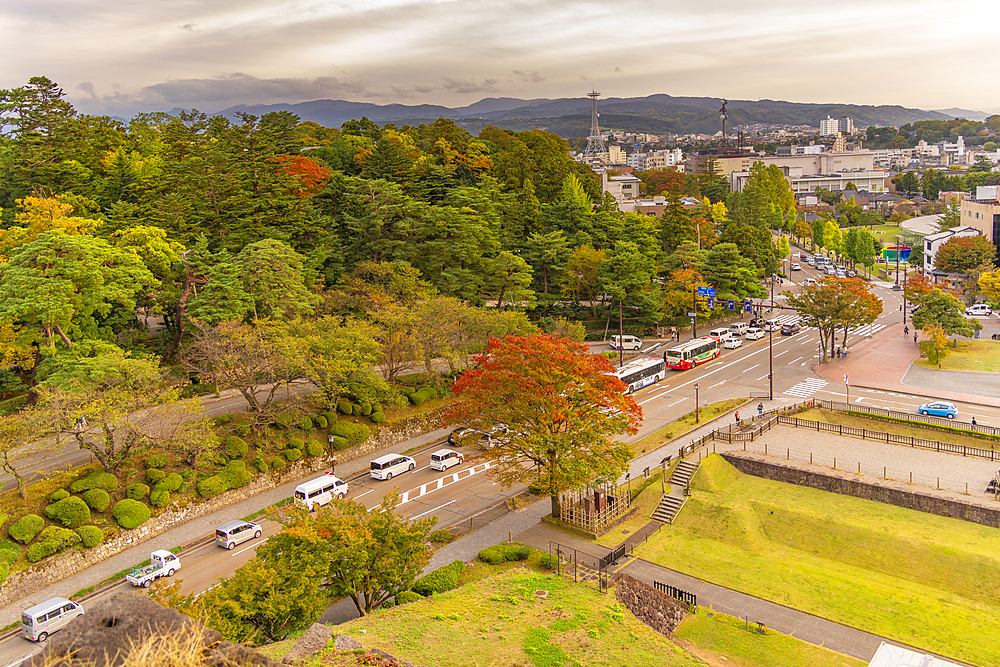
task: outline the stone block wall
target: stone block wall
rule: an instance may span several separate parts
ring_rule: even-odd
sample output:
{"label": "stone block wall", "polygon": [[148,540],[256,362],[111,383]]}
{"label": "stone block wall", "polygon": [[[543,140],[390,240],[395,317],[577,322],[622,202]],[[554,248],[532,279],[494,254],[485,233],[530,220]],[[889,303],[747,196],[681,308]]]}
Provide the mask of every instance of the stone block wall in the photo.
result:
{"label": "stone block wall", "polygon": [[[164,511],[133,530],[124,530],[91,549],[75,550],[56,555],[22,571],[10,574],[0,589],[0,607],[11,605],[34,591],[62,580],[92,565],[145,542],[179,525],[301,478],[311,473],[330,468],[329,457],[321,456],[296,462],[280,475],[271,472],[258,475],[246,486],[228,491],[203,502],[190,502],[183,506],[173,503]],[[381,427],[368,441],[350,449],[337,452],[333,458],[334,462],[349,461],[397,444],[438,428],[439,414],[435,412],[408,419],[390,426]]]}
{"label": "stone block wall", "polygon": [[993,527],[1000,527],[1000,510],[955,499],[924,494],[905,488],[872,484],[848,477],[805,470],[778,463],[763,461],[733,453],[723,453],[722,456],[740,472],[772,480],[800,485],[835,493],[856,497],[938,515],[960,519]]}
{"label": "stone block wall", "polygon": [[688,613],[688,605],[657,590],[653,587],[624,573],[619,573],[615,578],[615,596],[619,603],[644,623],[665,636],[670,636]]}

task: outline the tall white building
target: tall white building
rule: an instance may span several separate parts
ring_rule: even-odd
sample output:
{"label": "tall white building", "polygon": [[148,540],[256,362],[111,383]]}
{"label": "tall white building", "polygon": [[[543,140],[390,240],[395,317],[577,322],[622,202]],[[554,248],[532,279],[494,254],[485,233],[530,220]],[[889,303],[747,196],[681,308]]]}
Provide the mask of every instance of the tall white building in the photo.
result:
{"label": "tall white building", "polygon": [[845,116],[839,119],[833,119],[828,115],[827,119],[820,121],[819,128],[819,136],[832,136],[842,132],[847,135],[853,134],[855,129],[853,119]]}

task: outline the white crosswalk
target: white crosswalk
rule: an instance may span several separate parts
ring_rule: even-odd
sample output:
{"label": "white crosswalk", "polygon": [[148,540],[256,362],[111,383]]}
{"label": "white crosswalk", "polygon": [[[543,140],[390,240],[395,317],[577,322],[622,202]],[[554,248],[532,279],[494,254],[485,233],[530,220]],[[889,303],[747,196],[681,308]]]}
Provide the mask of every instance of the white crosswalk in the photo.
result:
{"label": "white crosswalk", "polygon": [[847,331],[849,335],[856,336],[861,335],[865,336],[877,333],[886,327],[886,325],[878,323],[874,323],[871,325],[863,325]]}
{"label": "white crosswalk", "polygon": [[797,383],[784,392],[784,394],[802,398],[808,398],[827,385],[827,381],[816,378],[808,378]]}

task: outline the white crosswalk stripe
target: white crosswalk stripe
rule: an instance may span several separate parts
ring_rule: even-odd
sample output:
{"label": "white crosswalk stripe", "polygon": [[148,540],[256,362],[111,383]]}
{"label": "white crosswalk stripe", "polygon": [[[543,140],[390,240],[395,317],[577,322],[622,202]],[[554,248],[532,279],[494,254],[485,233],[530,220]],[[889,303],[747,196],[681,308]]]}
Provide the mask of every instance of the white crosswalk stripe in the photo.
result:
{"label": "white crosswalk stripe", "polygon": [[808,378],[797,383],[784,392],[784,394],[794,396],[801,398],[808,398],[827,385],[827,381],[816,378]]}
{"label": "white crosswalk stripe", "polygon": [[874,324],[869,327],[869,325],[865,325],[857,327],[848,331],[849,335],[857,336],[862,335],[866,336],[870,333],[873,334],[878,332],[887,327],[883,324]]}

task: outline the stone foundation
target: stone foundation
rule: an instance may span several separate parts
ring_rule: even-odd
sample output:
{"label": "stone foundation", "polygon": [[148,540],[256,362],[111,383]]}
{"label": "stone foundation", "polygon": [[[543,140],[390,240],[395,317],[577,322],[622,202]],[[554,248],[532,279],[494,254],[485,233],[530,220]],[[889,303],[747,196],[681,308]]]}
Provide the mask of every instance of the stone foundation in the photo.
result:
{"label": "stone foundation", "polygon": [[688,605],[657,590],[653,587],[626,574],[620,572],[615,578],[615,598],[641,621],[663,635],[670,636],[688,613]]}

